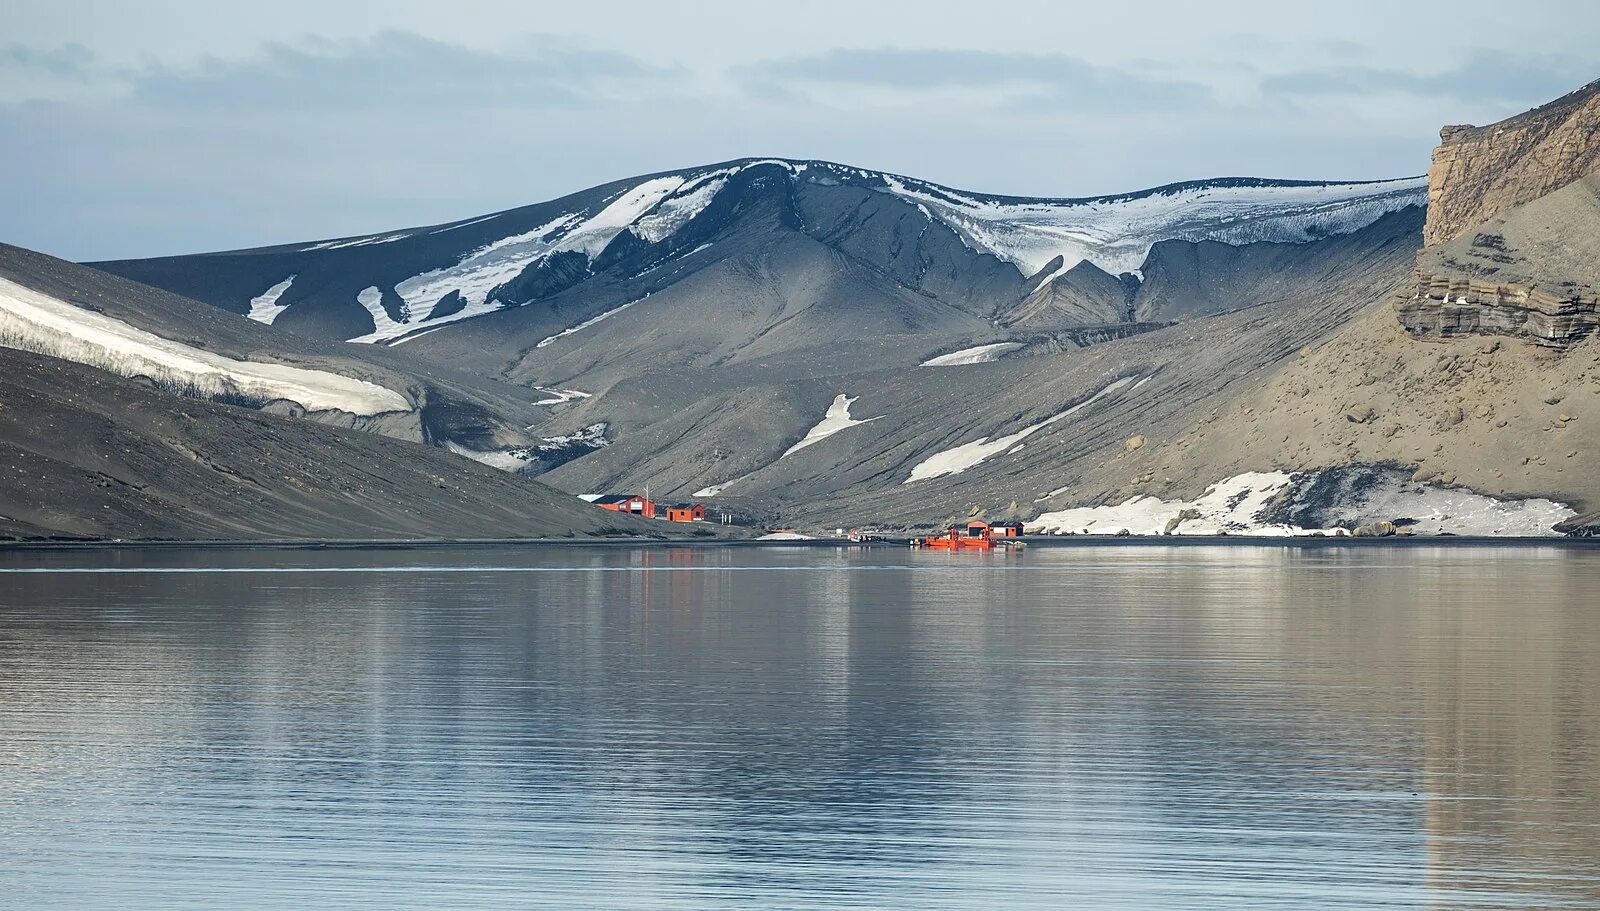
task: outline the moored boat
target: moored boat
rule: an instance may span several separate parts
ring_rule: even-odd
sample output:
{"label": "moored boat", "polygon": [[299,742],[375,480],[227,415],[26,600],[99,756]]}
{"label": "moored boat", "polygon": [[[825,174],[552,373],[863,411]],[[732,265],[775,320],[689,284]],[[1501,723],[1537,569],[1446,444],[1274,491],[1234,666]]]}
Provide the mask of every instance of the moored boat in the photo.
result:
{"label": "moored boat", "polygon": [[1017,539],[1021,528],[1020,523],[1007,523],[995,524],[974,520],[963,526],[954,526],[942,534],[913,539],[911,546],[955,551],[968,550],[986,552],[998,549],[1019,551],[1025,547],[1024,543]]}

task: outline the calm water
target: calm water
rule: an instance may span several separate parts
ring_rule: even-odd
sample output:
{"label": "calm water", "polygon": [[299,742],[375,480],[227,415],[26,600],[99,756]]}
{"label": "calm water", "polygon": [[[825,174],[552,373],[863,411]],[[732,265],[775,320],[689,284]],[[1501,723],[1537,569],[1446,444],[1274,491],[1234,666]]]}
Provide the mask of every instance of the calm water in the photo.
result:
{"label": "calm water", "polygon": [[853,908],[1325,908],[1600,907],[1600,550],[1548,548],[1133,548],[1033,549],[1020,558],[884,550],[529,548],[394,551],[0,552],[0,907],[96,909]]}

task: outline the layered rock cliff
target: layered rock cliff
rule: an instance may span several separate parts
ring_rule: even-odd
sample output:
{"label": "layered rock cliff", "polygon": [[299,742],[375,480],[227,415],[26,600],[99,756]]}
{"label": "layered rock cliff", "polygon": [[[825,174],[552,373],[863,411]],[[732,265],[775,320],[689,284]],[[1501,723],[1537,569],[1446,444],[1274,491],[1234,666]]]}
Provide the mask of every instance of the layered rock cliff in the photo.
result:
{"label": "layered rock cliff", "polygon": [[1442,275],[1419,268],[1415,274],[1415,292],[1400,302],[1398,309],[1401,324],[1415,336],[1504,335],[1523,338],[1546,347],[1568,348],[1596,331],[1598,294],[1593,288],[1578,286],[1552,287],[1501,283],[1457,275]]}
{"label": "layered rock cliff", "polygon": [[1560,188],[1600,168],[1600,79],[1532,111],[1486,126],[1455,125],[1441,129],[1441,145],[1435,149],[1428,175],[1429,198],[1424,240],[1428,246],[1449,241],[1488,219]]}
{"label": "layered rock cliff", "polygon": [[1522,338],[1547,347],[1566,349],[1595,332],[1600,323],[1600,222],[1600,175],[1599,171],[1530,202],[1512,208],[1460,236],[1419,253],[1414,281],[1397,306],[1400,323],[1415,336],[1501,335]]}
{"label": "layered rock cliff", "polygon": [[[1228,478],[1251,471],[1343,472],[1363,465],[1410,473],[1410,484],[1456,498],[1438,511],[1456,516],[1476,494],[1512,503],[1540,497],[1566,504],[1581,512],[1555,529],[1575,536],[1600,534],[1600,331],[1600,88],[1600,81],[1549,105],[1486,128],[1447,128],[1430,176],[1426,248],[1416,255],[1413,272],[1395,292],[1395,308],[1376,307],[1287,360],[1260,384],[1168,440],[1147,431],[1148,443],[1120,461],[1136,479]],[[1128,492],[1170,498],[1165,488],[1148,482]]]}

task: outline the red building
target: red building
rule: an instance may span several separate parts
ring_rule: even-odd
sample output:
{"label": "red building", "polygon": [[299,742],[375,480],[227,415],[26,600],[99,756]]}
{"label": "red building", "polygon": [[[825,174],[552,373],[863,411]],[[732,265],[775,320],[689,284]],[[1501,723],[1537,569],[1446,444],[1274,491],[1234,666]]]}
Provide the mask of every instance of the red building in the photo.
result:
{"label": "red building", "polygon": [[704,521],[706,517],[706,507],[702,504],[673,504],[665,507],[665,517],[668,521],[679,522],[687,522]]}
{"label": "red building", "polygon": [[602,496],[593,501],[595,505],[603,509],[650,518],[656,518],[657,507],[654,501],[640,495],[628,494],[614,494]]}

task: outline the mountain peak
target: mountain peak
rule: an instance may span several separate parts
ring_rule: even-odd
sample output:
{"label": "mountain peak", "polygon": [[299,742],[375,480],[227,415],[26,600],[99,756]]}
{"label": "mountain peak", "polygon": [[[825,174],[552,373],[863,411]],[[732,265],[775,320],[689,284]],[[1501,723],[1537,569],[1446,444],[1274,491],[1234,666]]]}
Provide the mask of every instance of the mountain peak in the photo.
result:
{"label": "mountain peak", "polygon": [[745,220],[776,208],[779,223],[894,275],[912,289],[926,291],[914,261],[890,267],[905,243],[922,244],[932,228],[967,256],[1010,265],[1013,285],[1054,265],[1059,272],[1088,261],[1111,275],[1138,271],[1152,245],[1164,239],[1301,243],[1362,229],[1388,213],[1424,204],[1424,178],[1341,182],[1232,177],[1187,181],[1122,194],[1076,198],[1002,196],[961,190],[919,179],[827,161],[747,158],[611,182],[548,202],[444,224],[229,253],[100,264],[102,268],[246,314],[268,312],[255,303],[270,294],[274,318],[305,331],[361,342],[394,343],[462,321],[543,300],[596,280],[632,282],[651,275],[637,293],[647,293],[670,276],[656,271],[734,236],[750,236]]}

